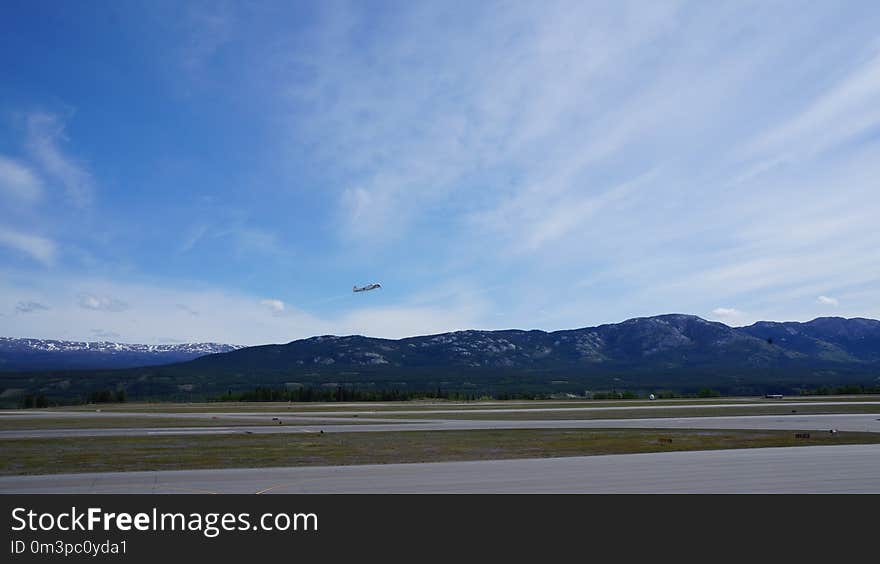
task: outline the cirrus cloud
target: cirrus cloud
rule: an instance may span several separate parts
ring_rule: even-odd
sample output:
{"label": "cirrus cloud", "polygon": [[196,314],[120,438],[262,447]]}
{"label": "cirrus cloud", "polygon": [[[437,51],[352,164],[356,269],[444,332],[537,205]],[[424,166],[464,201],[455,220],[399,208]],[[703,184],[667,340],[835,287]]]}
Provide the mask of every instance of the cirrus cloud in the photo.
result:
{"label": "cirrus cloud", "polygon": [[54,242],[47,238],[23,232],[0,225],[0,245],[7,247],[19,252],[27,255],[46,266],[50,266],[54,264],[56,257],[56,246]]}
{"label": "cirrus cloud", "polygon": [[57,180],[64,188],[68,198],[76,207],[84,207],[92,202],[94,191],[94,180],[91,174],[82,163],[64,153],[61,148],[61,143],[67,140],[64,122],[54,114],[36,112],[29,115],[27,119],[27,136],[26,145],[33,158],[46,174]]}
{"label": "cirrus cloud", "polygon": [[30,169],[17,161],[0,155],[0,193],[24,203],[33,204],[42,197],[42,181]]}

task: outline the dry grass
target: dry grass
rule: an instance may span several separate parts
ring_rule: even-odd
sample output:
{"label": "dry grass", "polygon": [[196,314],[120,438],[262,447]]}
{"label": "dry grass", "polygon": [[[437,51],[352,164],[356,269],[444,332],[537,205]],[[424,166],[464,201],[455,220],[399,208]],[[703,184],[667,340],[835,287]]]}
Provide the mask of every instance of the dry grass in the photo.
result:
{"label": "dry grass", "polygon": [[541,430],[511,430],[441,431],[398,431],[386,433],[350,433],[199,436],[71,438],[59,439],[0,439],[3,456],[0,462],[0,475],[121,471],[297,466],[448,461],[613,454],[678,450],[700,450],[807,445],[880,443],[880,434],[842,432],[834,434],[812,431],[809,439],[796,438],[798,431],[605,429]]}

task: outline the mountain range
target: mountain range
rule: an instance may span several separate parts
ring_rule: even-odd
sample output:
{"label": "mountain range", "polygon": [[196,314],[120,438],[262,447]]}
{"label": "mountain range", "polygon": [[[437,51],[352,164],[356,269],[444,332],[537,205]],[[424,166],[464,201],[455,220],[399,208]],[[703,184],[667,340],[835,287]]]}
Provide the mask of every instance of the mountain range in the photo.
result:
{"label": "mountain range", "polygon": [[[535,330],[461,331],[393,340],[359,336],[318,336],[282,344],[237,348],[227,344],[228,351],[195,348],[175,353],[199,356],[186,362],[120,370],[69,371],[57,370],[0,375],[4,393],[11,388],[70,395],[102,387],[126,389],[129,397],[172,397],[203,398],[231,391],[264,387],[292,389],[298,387],[345,387],[374,390],[461,390],[479,393],[547,391],[581,393],[588,389],[652,389],[695,390],[706,386],[728,393],[762,393],[769,390],[795,390],[829,385],[880,385],[880,322],[874,319],[825,317],[806,322],[759,322],[746,327],[732,327],[691,315],[668,314],[585,328],[550,332]],[[145,351],[137,354],[156,355],[160,353]]]}
{"label": "mountain range", "polygon": [[234,345],[211,343],[192,343],[151,345],[108,342],[90,342],[0,337],[0,371],[123,368],[167,364],[186,361],[208,354],[222,353],[231,351],[242,347]]}
{"label": "mountain range", "polygon": [[188,366],[249,370],[335,370],[372,367],[403,368],[451,368],[474,369],[492,368],[581,370],[593,368],[659,366],[669,367],[731,365],[756,368],[805,363],[874,364],[880,362],[880,321],[868,319],[819,318],[806,323],[788,322],[760,322],[747,327],[736,328],[690,315],[669,314],[580,329],[546,332],[538,330],[463,331],[393,340],[354,336],[320,336],[279,345],[257,346],[195,360]]}

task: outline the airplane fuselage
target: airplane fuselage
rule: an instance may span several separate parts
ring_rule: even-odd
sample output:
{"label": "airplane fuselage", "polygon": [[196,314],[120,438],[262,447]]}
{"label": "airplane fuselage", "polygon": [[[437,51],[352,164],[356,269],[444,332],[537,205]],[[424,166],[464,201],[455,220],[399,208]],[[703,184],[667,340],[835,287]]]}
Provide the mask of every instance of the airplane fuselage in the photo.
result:
{"label": "airplane fuselage", "polygon": [[360,287],[356,286],[353,287],[353,292],[362,292],[372,290],[374,289],[381,288],[381,285],[378,283],[374,283],[364,286]]}

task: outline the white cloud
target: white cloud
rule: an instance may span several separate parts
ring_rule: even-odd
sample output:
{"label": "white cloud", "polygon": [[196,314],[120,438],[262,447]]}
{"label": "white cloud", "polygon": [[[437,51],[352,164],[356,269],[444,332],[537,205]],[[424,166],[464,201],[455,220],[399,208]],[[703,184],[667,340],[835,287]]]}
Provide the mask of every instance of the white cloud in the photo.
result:
{"label": "white cloud", "polygon": [[712,317],[713,317],[727,324],[734,325],[741,325],[746,321],[747,317],[745,313],[734,308],[724,307],[719,307],[712,310]]}
{"label": "white cloud", "polygon": [[0,225],[0,244],[25,254],[45,265],[50,266],[55,263],[56,253],[56,245],[52,240],[42,237],[25,233]]}
{"label": "white cloud", "polygon": [[67,197],[76,206],[83,207],[91,203],[94,195],[94,181],[92,176],[83,165],[64,153],[59,146],[61,142],[67,141],[64,124],[57,116],[45,113],[31,113],[27,119],[27,132],[26,145],[33,158],[46,174],[56,179],[64,186]]}
{"label": "white cloud", "polygon": [[42,181],[28,168],[17,161],[0,155],[0,194],[27,204],[32,204],[38,201],[42,195]]}
{"label": "white cloud", "polygon": [[727,317],[731,316],[740,315],[739,311],[733,308],[715,308],[712,312],[715,316]]}
{"label": "white cloud", "polygon": [[817,299],[820,304],[827,305],[831,305],[835,306],[839,305],[839,300],[833,297],[826,296],[821,294]]}
{"label": "white cloud", "polygon": [[128,304],[120,300],[104,296],[98,296],[91,294],[82,294],[79,298],[78,303],[80,307],[91,310],[113,312],[121,312],[128,309]]}
{"label": "white cloud", "polygon": [[283,301],[275,299],[266,299],[259,302],[263,305],[269,308],[272,312],[276,313],[281,313],[285,311],[285,305]]}

